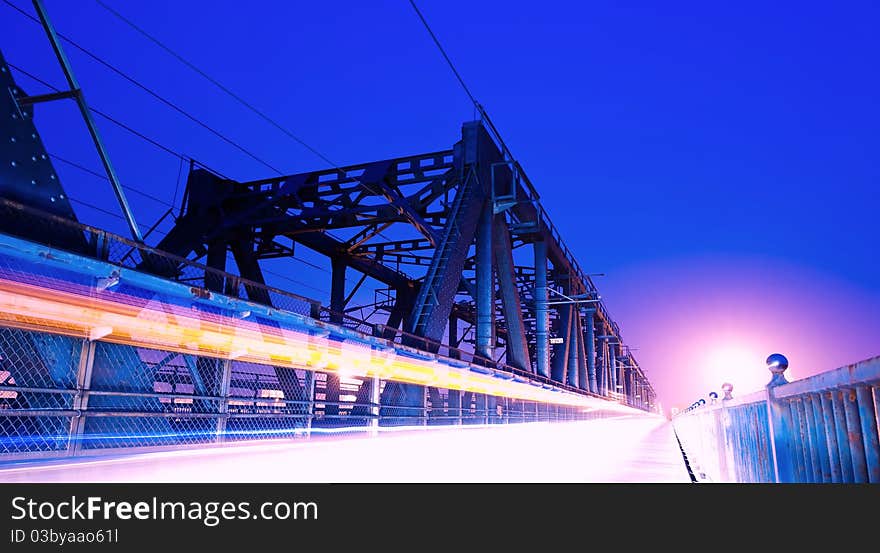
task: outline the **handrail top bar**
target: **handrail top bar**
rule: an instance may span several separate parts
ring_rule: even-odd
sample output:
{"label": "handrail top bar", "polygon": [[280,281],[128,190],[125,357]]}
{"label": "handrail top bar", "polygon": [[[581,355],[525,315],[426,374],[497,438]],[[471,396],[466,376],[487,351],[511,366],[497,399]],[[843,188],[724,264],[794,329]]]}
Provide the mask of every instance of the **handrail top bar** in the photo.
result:
{"label": "handrail top bar", "polygon": [[861,361],[778,386],[774,390],[774,397],[779,398],[786,398],[804,394],[821,392],[827,390],[851,387],[863,384],[880,382],[880,355]]}

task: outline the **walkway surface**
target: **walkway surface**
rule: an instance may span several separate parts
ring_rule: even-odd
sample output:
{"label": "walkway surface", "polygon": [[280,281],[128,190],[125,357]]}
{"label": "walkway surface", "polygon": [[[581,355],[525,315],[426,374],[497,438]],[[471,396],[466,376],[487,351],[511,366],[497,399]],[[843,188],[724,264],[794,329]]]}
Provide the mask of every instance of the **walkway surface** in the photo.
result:
{"label": "walkway surface", "polygon": [[0,482],[645,482],[691,482],[669,421],[653,416],[626,416],[617,418],[565,423],[539,423],[471,428],[467,427],[387,432],[371,437],[321,439],[308,442],[276,441],[205,448],[9,465],[0,469]]}

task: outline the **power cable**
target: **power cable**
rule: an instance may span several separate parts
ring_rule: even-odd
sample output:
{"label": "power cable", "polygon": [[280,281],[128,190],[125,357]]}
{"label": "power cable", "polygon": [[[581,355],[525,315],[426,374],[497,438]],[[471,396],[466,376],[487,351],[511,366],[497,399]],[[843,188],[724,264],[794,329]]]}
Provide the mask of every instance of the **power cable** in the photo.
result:
{"label": "power cable", "polygon": [[[119,69],[105,60],[61,33],[57,33],[59,37],[78,50],[140,89],[152,96],[159,101],[239,150],[258,162],[281,175],[284,173],[246,148],[189,113],[185,110]],[[34,22],[39,23],[38,19],[8,0],[3,0],[3,2]]]}

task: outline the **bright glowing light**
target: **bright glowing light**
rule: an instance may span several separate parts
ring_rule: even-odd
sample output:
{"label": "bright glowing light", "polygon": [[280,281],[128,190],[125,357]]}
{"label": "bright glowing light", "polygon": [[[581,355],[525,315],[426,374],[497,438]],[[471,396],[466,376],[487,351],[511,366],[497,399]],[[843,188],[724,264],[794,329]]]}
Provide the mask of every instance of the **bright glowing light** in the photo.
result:
{"label": "bright glowing light", "polygon": [[708,363],[708,368],[718,373],[725,374],[733,374],[753,365],[756,357],[755,354],[740,346],[728,346],[710,351]]}
{"label": "bright glowing light", "polygon": [[733,342],[709,348],[702,367],[697,367],[706,383],[706,394],[719,388],[722,382],[732,382],[735,388],[744,393],[758,390],[766,383],[767,377],[764,360],[766,356],[761,353],[759,348],[752,347]]}
{"label": "bright glowing light", "polygon": [[[552,482],[690,482],[670,423],[643,413],[636,416],[623,416],[576,422],[446,427],[419,426],[340,429],[311,429],[311,434],[326,434],[315,440],[273,440],[271,430],[255,441],[146,453],[136,453],[113,458],[72,460],[42,465],[0,467],[0,482],[203,482],[226,481],[251,482]],[[562,463],[550,470],[523,470],[523,466],[542,467],[549,459],[577,459],[578,463]],[[343,436],[353,431],[376,438],[354,439]],[[498,463],[497,459],[517,459],[517,463]],[[444,455],[427,455],[433,451],[443,451]],[[357,461],[357,470],[352,470],[353,459]]]}

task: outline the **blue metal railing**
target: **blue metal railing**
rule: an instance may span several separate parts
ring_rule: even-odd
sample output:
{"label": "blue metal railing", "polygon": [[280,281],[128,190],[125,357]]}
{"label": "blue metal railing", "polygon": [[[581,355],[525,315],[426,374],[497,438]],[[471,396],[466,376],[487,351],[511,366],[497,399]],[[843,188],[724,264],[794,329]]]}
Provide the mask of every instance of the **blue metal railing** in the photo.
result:
{"label": "blue metal railing", "polygon": [[786,381],[783,374],[788,365],[785,358],[777,354],[768,359],[773,377],[766,389],[740,398],[732,398],[729,384],[722,399],[700,400],[673,418],[675,430],[697,478],[704,481],[733,482],[880,483],[880,448],[878,444],[880,403],[880,356],[793,382]]}

